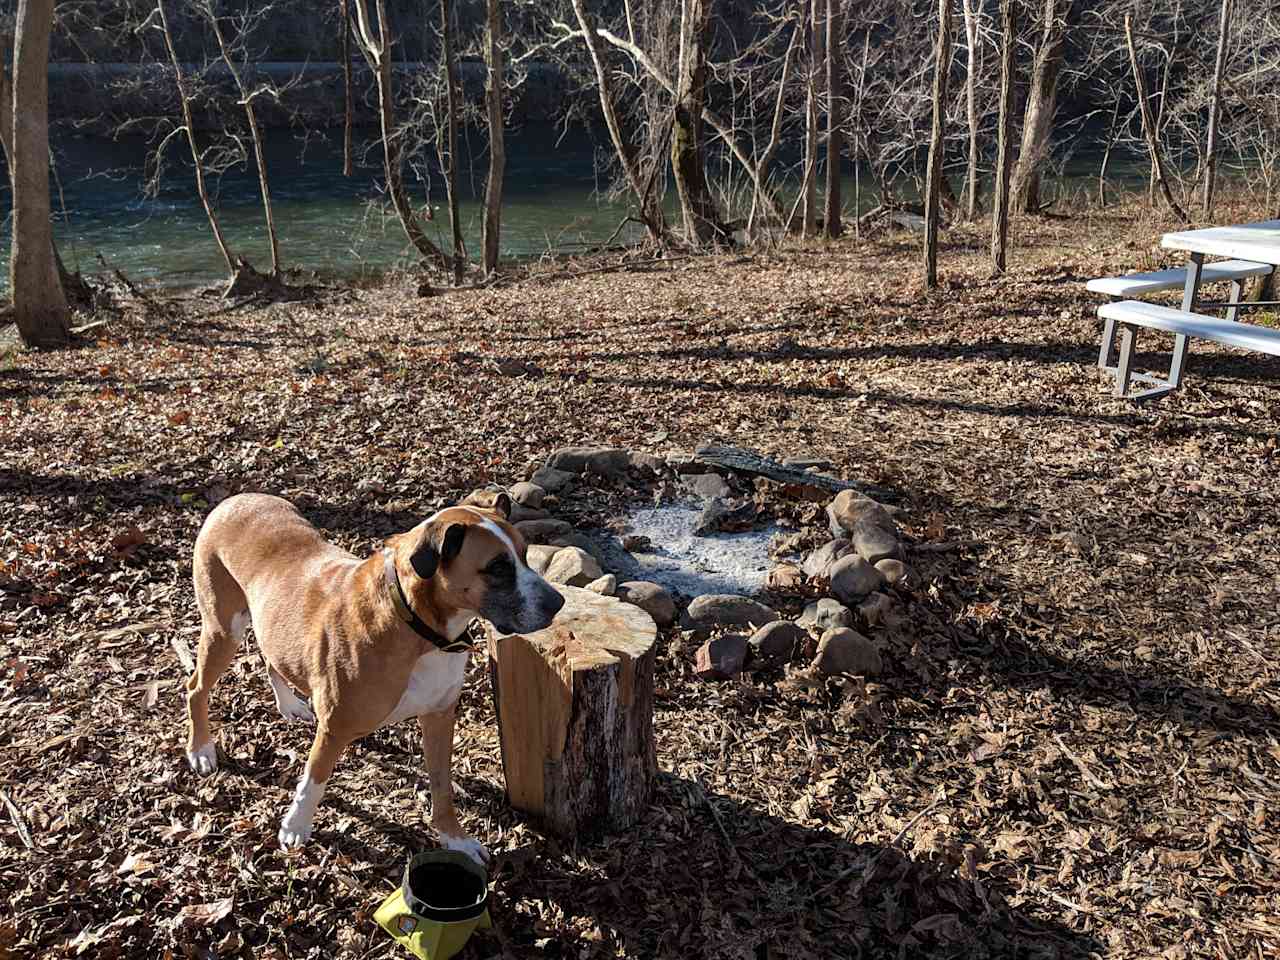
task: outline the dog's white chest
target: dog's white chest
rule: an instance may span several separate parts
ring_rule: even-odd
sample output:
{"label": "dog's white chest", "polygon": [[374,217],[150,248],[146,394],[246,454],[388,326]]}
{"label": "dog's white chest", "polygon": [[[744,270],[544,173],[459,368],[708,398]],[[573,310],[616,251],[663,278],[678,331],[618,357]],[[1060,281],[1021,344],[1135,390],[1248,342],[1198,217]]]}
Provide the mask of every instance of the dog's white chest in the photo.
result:
{"label": "dog's white chest", "polygon": [[396,706],[384,722],[383,727],[426,713],[437,712],[446,708],[457,698],[461,688],[469,654],[465,652],[448,653],[438,652],[421,656],[415,663],[405,690]]}

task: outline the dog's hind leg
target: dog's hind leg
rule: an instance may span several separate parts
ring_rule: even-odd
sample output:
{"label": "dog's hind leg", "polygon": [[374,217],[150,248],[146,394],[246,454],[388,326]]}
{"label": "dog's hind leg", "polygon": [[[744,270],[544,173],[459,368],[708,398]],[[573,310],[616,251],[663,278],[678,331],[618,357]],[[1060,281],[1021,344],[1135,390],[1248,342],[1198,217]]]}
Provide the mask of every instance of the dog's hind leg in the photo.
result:
{"label": "dog's hind leg", "polygon": [[242,590],[215,555],[202,549],[202,544],[198,542],[193,564],[193,577],[197,602],[202,624],[195,671],[186,683],[189,726],[187,759],[191,769],[203,776],[217,769],[217,750],[210,731],[208,710],[210,693],[219,678],[231,665],[249,622],[246,598]]}
{"label": "dog's hind leg", "polygon": [[267,666],[267,672],[277,707],[282,716],[287,720],[300,720],[305,722],[316,723],[316,717],[307,702],[296,694],[276,669],[268,661]]}

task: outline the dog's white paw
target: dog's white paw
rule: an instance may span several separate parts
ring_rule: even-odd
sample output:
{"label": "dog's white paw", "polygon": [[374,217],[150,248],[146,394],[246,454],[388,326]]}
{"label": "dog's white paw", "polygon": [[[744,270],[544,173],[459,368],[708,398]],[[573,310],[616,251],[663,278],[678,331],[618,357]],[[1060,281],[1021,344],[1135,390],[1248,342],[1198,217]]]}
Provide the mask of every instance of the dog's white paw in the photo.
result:
{"label": "dog's white paw", "polygon": [[192,771],[202,776],[211,775],[218,767],[216,743],[212,740],[194,751],[188,751],[186,755],[188,763]]}
{"label": "dog's white paw", "polygon": [[473,838],[464,836],[456,837],[442,834],[439,838],[445,849],[464,853],[478,864],[484,866],[490,860],[491,854],[483,844]]}
{"label": "dog's white paw", "polygon": [[278,839],[282,849],[287,850],[299,848],[305,845],[310,839],[312,827],[309,822],[304,825],[291,825],[287,816],[278,833]]}

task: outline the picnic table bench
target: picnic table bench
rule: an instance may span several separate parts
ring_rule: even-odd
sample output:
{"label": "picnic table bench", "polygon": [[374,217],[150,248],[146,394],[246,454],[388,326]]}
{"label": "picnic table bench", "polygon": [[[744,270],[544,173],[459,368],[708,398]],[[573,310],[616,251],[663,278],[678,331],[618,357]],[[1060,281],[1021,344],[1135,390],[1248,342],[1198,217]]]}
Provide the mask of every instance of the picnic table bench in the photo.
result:
{"label": "picnic table bench", "polygon": [[[1189,338],[1193,337],[1280,356],[1280,331],[1236,320],[1241,310],[1280,305],[1274,301],[1242,302],[1243,280],[1272,273],[1280,262],[1280,219],[1238,226],[1207,228],[1163,235],[1162,246],[1190,252],[1187,268],[1091,280],[1086,289],[1112,297],[1134,297],[1183,288],[1181,309],[1128,298],[1099,306],[1098,315],[1105,321],[1098,366],[1115,374],[1115,395],[1135,400],[1149,399],[1171,392],[1181,384]],[[1133,360],[1138,328],[1154,329],[1174,334],[1175,342],[1167,378],[1133,371]],[[1205,302],[1199,298],[1202,283],[1231,282],[1231,294],[1227,301]],[[1206,253],[1234,258],[1225,261],[1204,264]],[[1225,318],[1206,315],[1197,309],[1225,309]],[[1147,388],[1131,392],[1133,382],[1145,383]],[[1118,354],[1113,360],[1117,331],[1120,335]]]}

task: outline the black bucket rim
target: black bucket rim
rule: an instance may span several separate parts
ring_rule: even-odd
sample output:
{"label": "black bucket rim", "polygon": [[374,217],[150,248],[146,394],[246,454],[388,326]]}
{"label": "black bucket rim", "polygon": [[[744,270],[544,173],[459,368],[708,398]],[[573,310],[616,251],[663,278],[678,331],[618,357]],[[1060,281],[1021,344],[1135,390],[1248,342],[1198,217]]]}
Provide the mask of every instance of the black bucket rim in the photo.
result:
{"label": "black bucket rim", "polygon": [[[411,858],[405,868],[401,888],[405,903],[412,913],[430,920],[447,923],[467,921],[481,917],[487,908],[488,896],[488,873],[470,857],[458,851],[437,850],[421,853]],[[415,868],[428,863],[444,864],[459,868],[480,881],[480,894],[474,903],[459,906],[443,907],[432,905],[415,895],[410,886],[410,875]]]}

